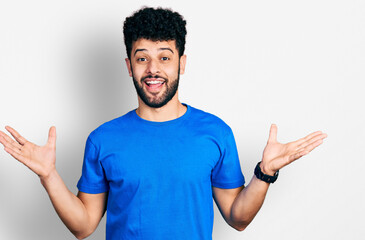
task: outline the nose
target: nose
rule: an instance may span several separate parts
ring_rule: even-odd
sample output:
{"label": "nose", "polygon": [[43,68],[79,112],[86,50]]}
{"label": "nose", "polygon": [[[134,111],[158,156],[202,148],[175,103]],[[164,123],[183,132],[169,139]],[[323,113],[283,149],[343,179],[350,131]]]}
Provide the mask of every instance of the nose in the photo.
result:
{"label": "nose", "polygon": [[156,60],[152,59],[149,61],[146,71],[147,69],[147,74],[149,74],[153,75],[159,73],[160,73],[160,69],[159,62]]}

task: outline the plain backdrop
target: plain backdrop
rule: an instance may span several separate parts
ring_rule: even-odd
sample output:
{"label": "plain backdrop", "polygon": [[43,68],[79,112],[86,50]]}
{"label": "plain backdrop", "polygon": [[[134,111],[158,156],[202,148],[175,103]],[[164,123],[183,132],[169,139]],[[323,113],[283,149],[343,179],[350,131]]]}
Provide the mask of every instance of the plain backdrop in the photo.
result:
{"label": "plain backdrop", "polygon": [[[215,207],[214,240],[307,239],[362,239],[365,234],[363,219],[365,212],[364,202],[365,132],[364,90],[365,70],[365,2],[360,0],[254,1],[97,1],[84,0],[42,1],[9,1],[0,2],[0,129],[10,124],[29,140],[41,145],[46,142],[49,126],[57,126],[57,169],[71,191],[77,193],[76,184],[80,176],[85,142],[89,133],[101,124],[124,114],[137,106],[136,94],[124,61],[126,54],[123,42],[122,27],[125,18],[144,5],[169,7],[181,13],[187,21],[188,34],[186,47],[187,61],[186,73],[181,77],[179,92],[181,101],[219,116],[234,129],[242,170],[248,182],[252,178],[254,166],[261,158],[271,123],[278,124],[278,141],[286,142],[295,140],[320,129],[329,135],[324,144],[310,154],[281,170],[278,181],[270,187],[265,203],[251,225],[244,232],[238,232],[226,224]],[[37,176],[0,149],[0,239],[64,240],[74,238],[57,216]],[[89,239],[105,239],[105,217],[96,231]]]}

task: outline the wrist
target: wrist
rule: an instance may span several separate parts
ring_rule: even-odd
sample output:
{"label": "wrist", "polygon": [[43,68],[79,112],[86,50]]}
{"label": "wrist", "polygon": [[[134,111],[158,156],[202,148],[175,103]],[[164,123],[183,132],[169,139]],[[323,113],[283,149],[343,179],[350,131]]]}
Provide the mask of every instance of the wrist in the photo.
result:
{"label": "wrist", "polygon": [[264,161],[261,161],[259,167],[260,165],[260,168],[262,172],[263,173],[267,175],[274,176],[277,171],[270,170],[270,169]]}
{"label": "wrist", "polygon": [[[277,171],[271,175],[269,175],[272,172],[270,171],[263,172],[261,168],[261,164],[264,168],[265,164],[262,164],[262,162],[259,162],[256,166],[254,172],[256,178],[268,183],[273,183],[277,180],[279,172],[280,171]],[[267,174],[268,172],[269,174]]]}
{"label": "wrist", "polygon": [[47,185],[50,182],[58,176],[58,174],[55,168],[51,170],[48,173],[38,177],[40,177],[40,180],[43,186]]}

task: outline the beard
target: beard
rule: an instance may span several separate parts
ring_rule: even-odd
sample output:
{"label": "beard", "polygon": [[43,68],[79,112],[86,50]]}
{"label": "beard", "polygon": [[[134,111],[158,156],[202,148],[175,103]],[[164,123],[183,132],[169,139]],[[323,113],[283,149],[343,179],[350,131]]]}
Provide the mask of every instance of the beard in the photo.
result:
{"label": "beard", "polygon": [[[160,108],[168,103],[175,95],[177,91],[179,83],[180,70],[179,68],[177,78],[173,81],[169,81],[169,80],[158,75],[151,75],[144,77],[139,81],[137,81],[133,74],[132,72],[133,79],[133,82],[138,95],[144,103],[148,106],[152,108]],[[161,78],[165,80],[164,85],[165,83],[166,89],[160,97],[154,96],[152,97],[147,95],[146,91],[143,88],[143,84],[145,78]]]}

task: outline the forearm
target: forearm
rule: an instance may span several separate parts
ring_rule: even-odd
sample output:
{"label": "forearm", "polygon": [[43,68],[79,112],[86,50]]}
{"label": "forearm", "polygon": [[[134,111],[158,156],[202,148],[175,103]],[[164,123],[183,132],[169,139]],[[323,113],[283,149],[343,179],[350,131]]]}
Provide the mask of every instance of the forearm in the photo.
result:
{"label": "forearm", "polygon": [[41,178],[41,182],[47,192],[52,203],[57,213],[62,221],[71,232],[77,237],[88,235],[90,231],[89,217],[86,209],[82,201],[74,194],[67,188],[59,174],[55,170],[46,178]]}
{"label": "forearm", "polygon": [[244,188],[238,195],[232,205],[230,219],[233,226],[240,230],[244,230],[254,218],[261,207],[264,201],[269,185],[270,184],[256,178],[254,175],[247,187]]}

